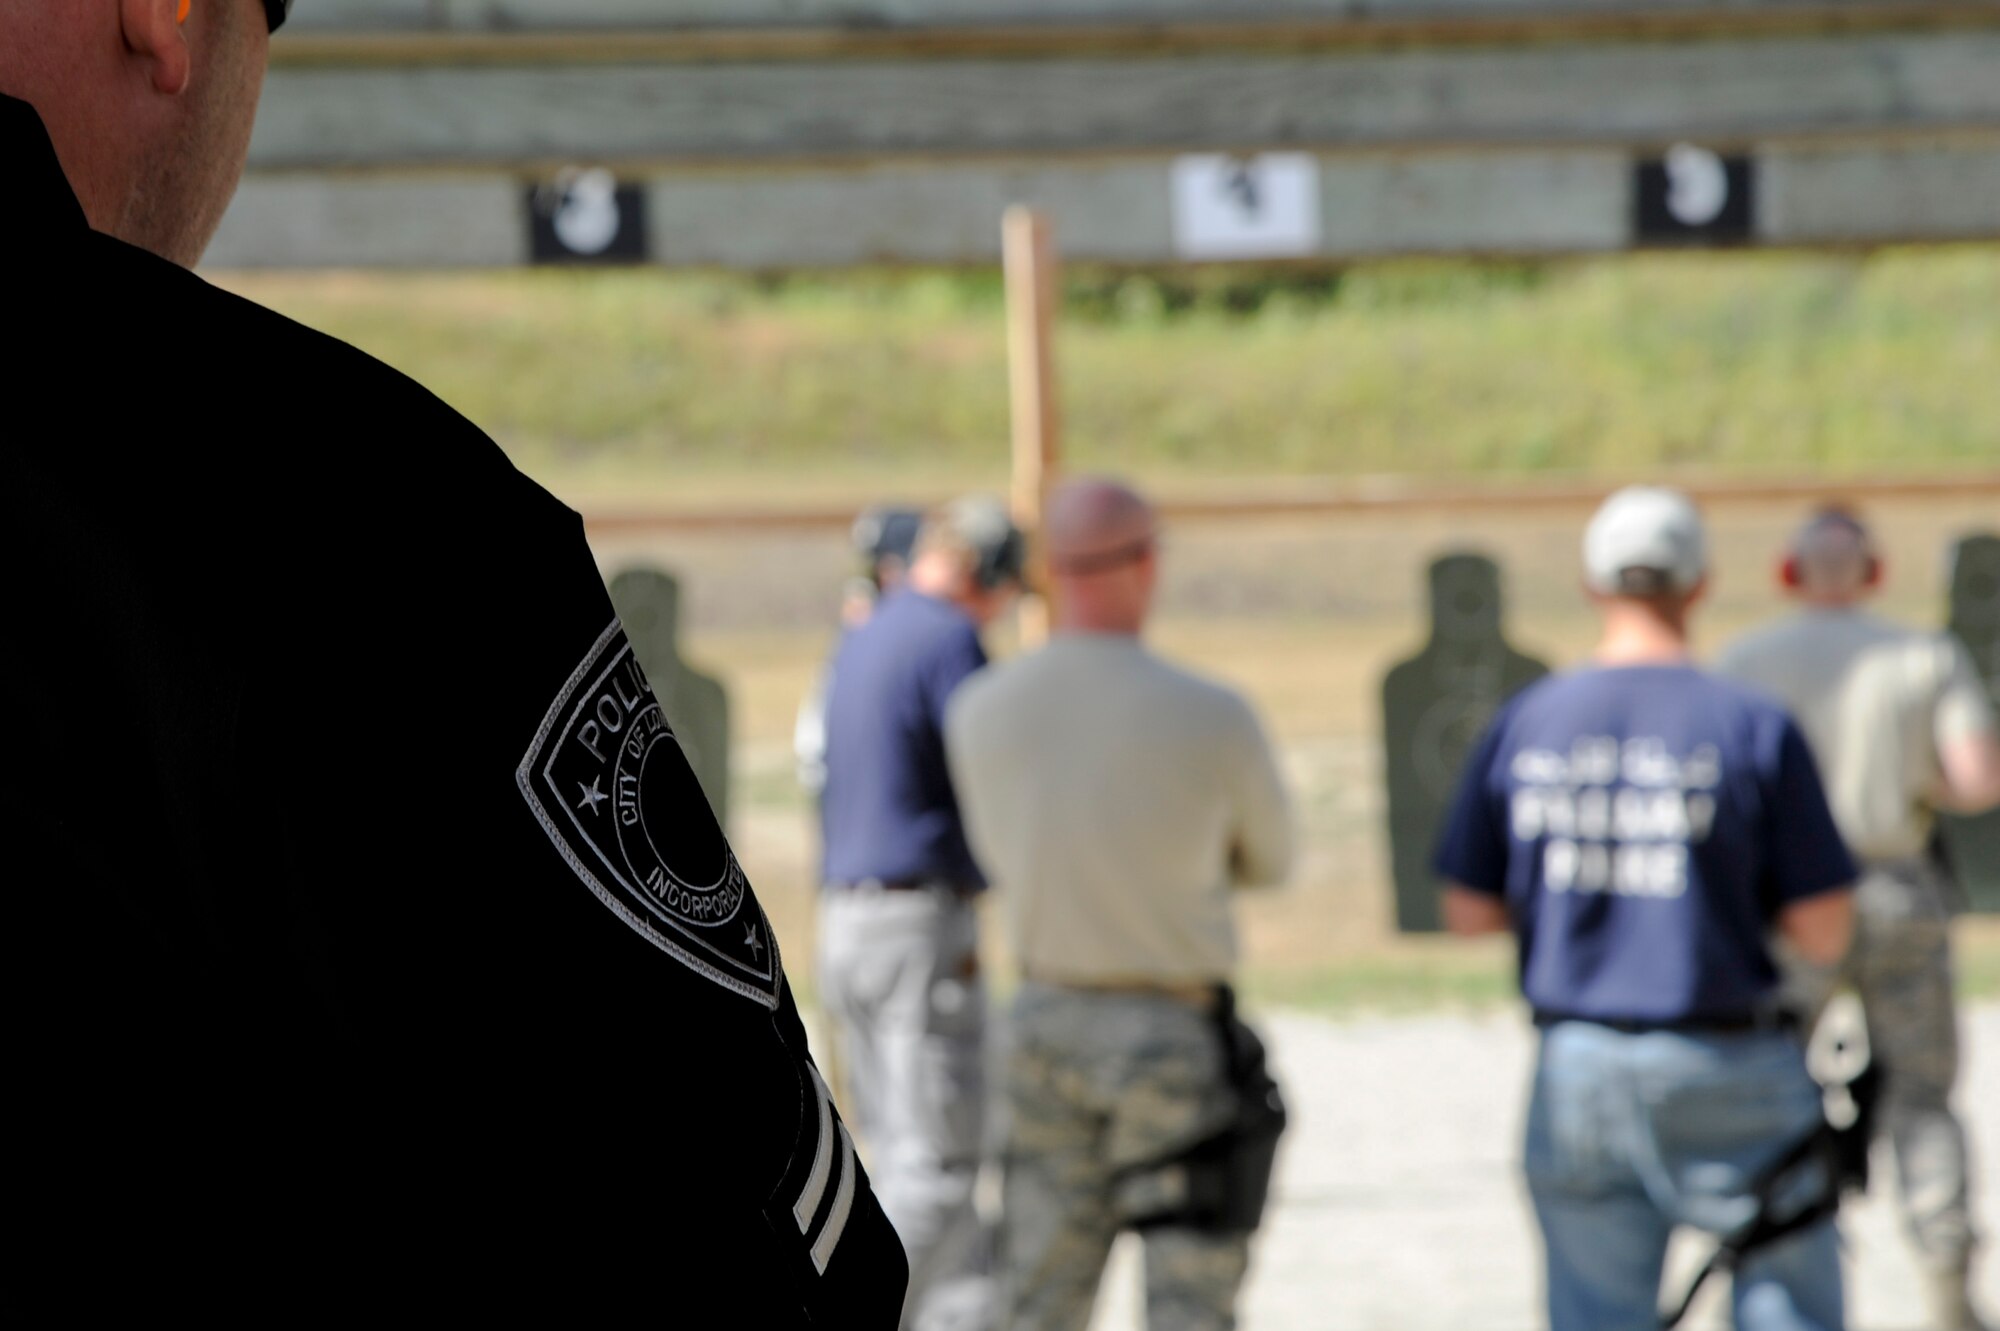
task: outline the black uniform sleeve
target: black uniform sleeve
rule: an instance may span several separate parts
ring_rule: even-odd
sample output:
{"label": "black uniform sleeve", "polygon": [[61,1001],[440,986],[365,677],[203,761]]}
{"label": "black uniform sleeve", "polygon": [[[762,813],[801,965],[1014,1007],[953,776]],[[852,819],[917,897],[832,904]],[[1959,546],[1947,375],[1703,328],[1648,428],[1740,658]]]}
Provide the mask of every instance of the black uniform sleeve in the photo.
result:
{"label": "black uniform sleeve", "polygon": [[[436,1176],[437,1218],[502,1246],[524,1241],[583,1269],[593,1245],[640,1244],[647,1270],[681,1301],[729,1289],[747,1324],[893,1328],[907,1282],[903,1255],[812,1067],[775,935],[625,637],[576,515],[516,471],[490,440],[419,386],[348,348],[230,299],[213,340],[239,346],[252,382],[316,385],[325,406],[309,416],[261,402],[265,418],[295,422],[290,448],[312,475],[285,488],[298,505],[253,551],[264,642],[246,668],[245,747],[263,757],[273,821],[360,1084],[408,1105],[418,1130],[391,1133],[387,1155]],[[817,1176],[820,1205],[799,1206]],[[250,471],[252,457],[218,460]]]}
{"label": "black uniform sleeve", "polygon": [[[682,1325],[895,1327],[907,1278],[903,1255],[813,1069],[770,926],[627,648],[575,516],[520,475],[478,430],[399,373],[82,225],[78,214],[18,253],[7,313],[19,332],[0,508],[20,593],[11,605],[15,764],[32,789],[5,806],[15,871],[8,967],[23,998],[11,1027],[17,1212],[35,1215],[17,1266],[61,1299],[109,1290],[158,1302],[164,1270],[187,1302],[233,1309],[278,1291],[287,1299],[522,1313],[521,1291],[560,1288],[563,1321],[595,1321],[616,1305]],[[144,1236],[105,1280],[101,1234],[110,1215]],[[162,354],[140,335],[165,309],[185,355]]]}
{"label": "black uniform sleeve", "polygon": [[489,552],[512,576],[490,581],[482,598],[504,644],[490,655],[493,682],[504,689],[483,717],[494,737],[494,769],[478,778],[483,803],[466,820],[492,828],[486,881],[503,884],[519,915],[496,920],[497,948],[520,956],[523,973],[492,980],[522,1053],[541,1053],[573,1078],[587,1108],[561,1116],[576,1137],[598,1135],[661,1170],[685,1202],[672,1221],[682,1229],[703,1212],[754,1211],[762,1240],[733,1251],[705,1242],[686,1248],[679,1275],[706,1288],[740,1284],[739,1307],[789,1304],[799,1324],[861,1328],[897,1325],[907,1276],[904,1256],[808,1050],[775,935],[608,603],[576,517],[509,470],[492,478],[498,494],[486,511],[509,514],[510,553]]}

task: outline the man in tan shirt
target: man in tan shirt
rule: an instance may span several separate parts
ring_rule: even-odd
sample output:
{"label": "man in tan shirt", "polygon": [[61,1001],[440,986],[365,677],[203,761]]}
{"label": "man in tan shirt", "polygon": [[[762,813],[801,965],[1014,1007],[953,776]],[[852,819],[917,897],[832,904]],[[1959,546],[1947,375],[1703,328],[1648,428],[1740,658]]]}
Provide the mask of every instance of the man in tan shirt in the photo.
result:
{"label": "man in tan shirt", "polygon": [[[1139,640],[1158,576],[1154,513],[1141,497],[1117,482],[1090,479],[1065,486],[1050,503],[1047,552],[1055,590],[1055,638],[1045,649],[968,679],[948,708],[946,738],[954,785],[973,846],[997,889],[1023,982],[1015,1008],[1007,1077],[1010,1121],[1001,1255],[1010,1286],[1007,1325],[1026,1328],[1084,1327],[1113,1237],[1133,1216],[1133,1189],[1146,1185],[1133,1169],[1212,1136],[1235,1112],[1212,1006],[1236,964],[1231,889],[1282,880],[1291,862],[1291,823],[1276,763],[1252,710],[1239,695],[1159,660]],[[1148,1322],[1155,1329],[1233,1327],[1235,1298],[1248,1265],[1248,1236],[1168,1225],[1145,1230]]]}
{"label": "man in tan shirt", "polygon": [[1958,1063],[1948,930],[1954,892],[1929,851],[1937,810],[1975,811],[2000,801],[2000,733],[1989,698],[1964,647],[1946,634],[1912,632],[1864,612],[1861,604],[1880,583],[1881,565],[1862,522],[1845,510],[1829,508],[1814,515],[1795,535],[1782,566],[1782,581],[1801,611],[1740,640],[1723,653],[1718,667],[1778,697],[1792,709],[1814,753],[1840,833],[1864,870],[1856,895],[1857,937],[1840,976],[1801,973],[1808,1004],[1819,1005],[1839,979],[1852,984],[1862,1000],[1871,1047],[1886,1068],[1882,1126],[1894,1142],[1906,1219],[1931,1278],[1932,1325],[1950,1331],[1979,1326],[1966,1292],[1975,1237],[1969,1214],[1965,1134],[1948,1103]]}

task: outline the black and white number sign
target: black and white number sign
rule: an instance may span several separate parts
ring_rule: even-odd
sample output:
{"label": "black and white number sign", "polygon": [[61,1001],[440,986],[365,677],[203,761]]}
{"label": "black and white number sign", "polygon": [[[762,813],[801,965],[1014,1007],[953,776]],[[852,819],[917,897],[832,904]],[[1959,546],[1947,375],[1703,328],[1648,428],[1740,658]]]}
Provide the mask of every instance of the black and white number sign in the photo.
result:
{"label": "black and white number sign", "polygon": [[1659,157],[1637,162],[1634,183],[1634,238],[1642,244],[1724,244],[1751,240],[1755,224],[1755,165],[1748,156],[1727,156],[1690,144],[1676,144]]}
{"label": "black and white number sign", "polygon": [[537,263],[637,263],[647,259],[645,196],[640,186],[619,183],[609,170],[594,169],[562,171],[555,179],[529,189],[530,259]]}
{"label": "black and white number sign", "polygon": [[1187,260],[1236,260],[1301,257],[1317,254],[1322,240],[1318,159],[1303,153],[1273,153],[1256,155],[1194,154],[1176,158],[1171,172],[1175,253]]}

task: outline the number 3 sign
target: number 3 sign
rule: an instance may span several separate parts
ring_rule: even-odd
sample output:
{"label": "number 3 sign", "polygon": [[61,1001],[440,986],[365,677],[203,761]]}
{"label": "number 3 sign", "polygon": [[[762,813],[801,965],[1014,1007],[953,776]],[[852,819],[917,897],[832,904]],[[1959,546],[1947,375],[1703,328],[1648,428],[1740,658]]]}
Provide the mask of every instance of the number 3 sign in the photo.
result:
{"label": "number 3 sign", "polygon": [[1634,235],[1643,244],[1708,244],[1741,242],[1751,239],[1755,225],[1755,176],[1753,160],[1742,156],[1725,156],[1692,144],[1677,144],[1661,157],[1637,162],[1634,183]]}
{"label": "number 3 sign", "polygon": [[636,185],[619,182],[608,170],[565,170],[549,182],[529,187],[527,198],[530,258],[536,263],[642,263],[647,257],[644,191]]}

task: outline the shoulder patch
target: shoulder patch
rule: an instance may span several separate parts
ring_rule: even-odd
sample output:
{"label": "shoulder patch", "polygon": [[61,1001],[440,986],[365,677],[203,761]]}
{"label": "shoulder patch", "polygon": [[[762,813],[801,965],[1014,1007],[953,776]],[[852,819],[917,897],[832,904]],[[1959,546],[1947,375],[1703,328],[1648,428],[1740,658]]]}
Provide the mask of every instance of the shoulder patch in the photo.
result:
{"label": "shoulder patch", "polygon": [[772,1009],[778,1008],[782,974],[775,938],[617,619],[613,620],[556,695],[517,771],[517,783],[534,814],[566,861],[606,907],[650,942],[712,981]]}

